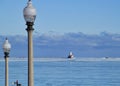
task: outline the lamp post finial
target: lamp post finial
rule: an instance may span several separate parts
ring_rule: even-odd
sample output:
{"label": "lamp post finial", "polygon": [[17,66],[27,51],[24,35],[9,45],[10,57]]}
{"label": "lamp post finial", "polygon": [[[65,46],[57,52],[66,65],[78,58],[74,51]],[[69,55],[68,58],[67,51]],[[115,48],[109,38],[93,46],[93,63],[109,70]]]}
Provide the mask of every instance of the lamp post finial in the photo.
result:
{"label": "lamp post finial", "polygon": [[7,36],[6,39],[7,40],[8,40]]}

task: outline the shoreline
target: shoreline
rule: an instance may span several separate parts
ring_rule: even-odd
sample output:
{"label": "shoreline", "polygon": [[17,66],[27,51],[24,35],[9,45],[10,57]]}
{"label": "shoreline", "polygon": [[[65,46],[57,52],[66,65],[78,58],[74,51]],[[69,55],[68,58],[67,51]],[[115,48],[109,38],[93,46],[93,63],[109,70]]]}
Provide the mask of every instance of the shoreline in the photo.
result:
{"label": "shoreline", "polygon": [[[75,62],[84,61],[120,61],[120,58],[71,58],[73,59],[65,58],[34,58],[34,61],[37,62],[47,62],[60,61],[77,61]],[[9,58],[9,61],[28,61],[28,59],[26,58]],[[0,58],[0,61],[5,61],[4,58]]]}

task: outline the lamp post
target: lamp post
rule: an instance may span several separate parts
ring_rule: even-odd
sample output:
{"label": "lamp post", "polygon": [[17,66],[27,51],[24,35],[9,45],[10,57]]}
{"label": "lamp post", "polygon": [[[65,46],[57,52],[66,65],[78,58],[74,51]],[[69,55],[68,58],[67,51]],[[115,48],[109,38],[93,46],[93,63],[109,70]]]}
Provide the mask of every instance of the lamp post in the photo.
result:
{"label": "lamp post", "polygon": [[8,63],[9,51],[10,53],[11,46],[7,38],[6,39],[3,45],[4,54],[5,56],[4,55],[5,61],[5,86],[8,86],[9,82],[8,81],[8,76],[9,78],[8,73]]}
{"label": "lamp post", "polygon": [[31,0],[28,0],[27,6],[24,8],[23,13],[25,21],[26,21],[27,29],[26,28],[28,35],[28,86],[34,86],[34,73],[33,68],[34,70],[33,63],[33,42],[32,33],[34,29],[33,27],[36,16],[36,10],[32,5],[32,4]]}

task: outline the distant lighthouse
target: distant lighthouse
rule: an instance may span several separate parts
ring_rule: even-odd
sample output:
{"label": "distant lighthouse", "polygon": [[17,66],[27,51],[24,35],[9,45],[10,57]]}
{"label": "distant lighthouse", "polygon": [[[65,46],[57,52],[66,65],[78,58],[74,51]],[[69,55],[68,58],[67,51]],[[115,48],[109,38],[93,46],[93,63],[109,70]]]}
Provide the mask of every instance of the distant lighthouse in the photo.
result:
{"label": "distant lighthouse", "polygon": [[72,52],[70,52],[68,56],[68,58],[71,58],[69,59],[74,58],[74,56]]}

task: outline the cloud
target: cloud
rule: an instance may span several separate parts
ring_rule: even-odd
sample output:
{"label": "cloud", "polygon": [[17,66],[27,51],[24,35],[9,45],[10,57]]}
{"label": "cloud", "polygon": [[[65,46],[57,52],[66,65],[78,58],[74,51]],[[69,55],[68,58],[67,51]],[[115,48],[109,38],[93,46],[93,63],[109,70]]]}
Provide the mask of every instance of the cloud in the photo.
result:
{"label": "cloud", "polygon": [[[74,56],[81,57],[104,57],[108,56],[113,57],[119,57],[120,55],[119,50],[120,52],[120,34],[115,34],[106,32],[102,32],[99,34],[85,34],[81,32],[75,33],[67,33],[61,34],[54,32],[49,32],[40,35],[36,35],[33,37],[34,47],[34,56],[37,57],[67,57],[67,56],[70,50],[71,51],[76,55]],[[25,36],[9,36],[9,39],[12,45],[12,49],[11,54],[12,56],[21,57],[26,57],[27,55],[27,37]],[[4,36],[0,36],[0,42],[0,43],[2,47],[2,43],[1,41],[5,41],[2,39],[6,37]]]}
{"label": "cloud", "polygon": [[[83,57],[95,56],[99,57],[106,56],[114,56],[112,57],[119,56],[120,54],[118,53],[120,46],[120,42],[119,44],[120,40],[119,40],[120,38],[120,34],[115,34],[104,32],[99,33],[101,34],[91,34],[93,35],[85,34],[80,32],[76,33],[69,33],[61,34],[57,34],[53,32],[54,33],[51,33],[43,34],[36,38],[36,40],[40,40],[36,43],[39,44],[35,46],[39,47],[42,47],[43,45],[47,47],[41,48],[41,53],[43,48],[47,51],[45,52],[51,52],[50,53],[50,55],[56,56],[60,56],[58,53],[57,55],[54,53],[57,52],[62,54],[61,56],[65,54],[66,53],[70,52],[68,51],[73,51],[76,55],[77,56],[85,56]],[[48,55],[49,57],[49,54],[47,53]]]}

